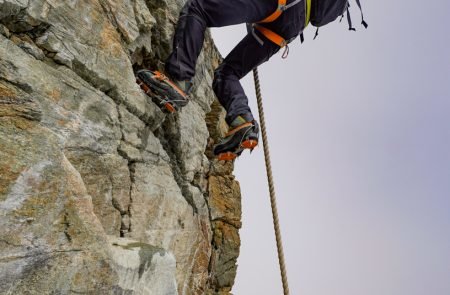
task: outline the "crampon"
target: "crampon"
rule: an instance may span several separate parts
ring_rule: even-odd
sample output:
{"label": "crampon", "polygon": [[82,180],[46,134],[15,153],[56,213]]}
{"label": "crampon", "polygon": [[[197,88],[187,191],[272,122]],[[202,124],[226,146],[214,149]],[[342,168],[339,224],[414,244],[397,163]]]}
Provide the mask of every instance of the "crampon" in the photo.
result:
{"label": "crampon", "polygon": [[145,70],[139,70],[136,74],[136,82],[141,88],[152,100],[155,103],[160,107],[163,112],[170,113],[174,113],[178,111],[189,102],[189,95],[163,74],[157,71]]}
{"label": "crampon", "polygon": [[225,161],[231,161],[235,159],[242,154],[243,151],[247,149],[252,152],[254,148],[258,145],[259,127],[257,122],[254,119],[253,121],[244,123],[236,127],[227,133],[224,139],[218,144],[214,148],[214,154],[216,155],[218,160]]}

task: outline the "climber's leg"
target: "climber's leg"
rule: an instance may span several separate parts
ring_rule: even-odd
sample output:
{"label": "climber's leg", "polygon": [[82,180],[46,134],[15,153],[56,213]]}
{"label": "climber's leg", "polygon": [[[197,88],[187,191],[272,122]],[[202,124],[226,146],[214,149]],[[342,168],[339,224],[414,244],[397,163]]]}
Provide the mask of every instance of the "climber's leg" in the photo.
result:
{"label": "climber's leg", "polygon": [[[248,149],[252,150],[258,143],[259,131],[258,123],[254,119],[248,104],[248,100],[239,81],[243,77],[250,71],[267,60],[280,49],[278,46],[271,42],[264,42],[262,46],[252,34],[248,34],[229,54],[215,72],[213,87],[214,91],[220,102],[227,112],[226,120],[230,127],[230,130],[224,139],[214,147],[214,154],[218,156],[219,160],[232,160],[241,154],[244,149]],[[265,38],[256,32],[259,38],[263,39]]]}
{"label": "climber's leg", "polygon": [[[248,100],[242,87],[239,80],[256,67],[265,62],[274,54],[279,51],[280,47],[271,42],[267,41],[261,45],[252,34],[248,34],[229,54],[215,72],[213,84],[214,91],[219,101],[227,112],[226,120],[229,126],[238,115],[249,114],[251,115],[251,111],[248,105]],[[264,39],[264,37],[255,31],[259,38]]]}
{"label": "climber's leg", "polygon": [[249,22],[255,22],[264,18],[276,9],[276,1],[271,0],[189,0],[181,11],[173,42],[173,50],[166,62],[165,67],[165,71],[169,78],[156,71],[142,70],[137,73],[138,82],[143,90],[165,111],[174,112],[188,103],[188,96],[192,86],[192,79],[195,73],[195,65],[203,44],[205,31],[206,27],[217,27]]}
{"label": "climber's leg", "polygon": [[219,27],[243,23],[257,22],[273,12],[277,6],[277,2],[272,0],[189,0],[181,11],[175,34],[173,41],[173,51],[167,59],[165,67],[166,72],[173,80],[191,80],[195,73],[195,67],[197,59],[203,45],[205,29],[208,27]]}

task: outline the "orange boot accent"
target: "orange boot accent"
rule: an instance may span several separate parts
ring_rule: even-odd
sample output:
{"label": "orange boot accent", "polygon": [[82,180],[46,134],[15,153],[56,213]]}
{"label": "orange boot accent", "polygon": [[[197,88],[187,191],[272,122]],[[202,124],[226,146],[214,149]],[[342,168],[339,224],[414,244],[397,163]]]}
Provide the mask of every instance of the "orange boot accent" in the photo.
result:
{"label": "orange boot accent", "polygon": [[225,137],[227,137],[231,135],[244,128],[248,127],[253,126],[253,123],[252,122],[249,122],[242,124],[233,129],[226,134]]}
{"label": "orange boot accent", "polygon": [[145,93],[151,95],[149,94],[153,94],[152,90],[144,83],[139,79],[136,80],[136,81],[140,87]]}
{"label": "orange boot accent", "polygon": [[238,156],[234,153],[230,152],[225,152],[227,153],[222,153],[218,155],[218,160],[221,161],[229,161],[233,160]]}
{"label": "orange boot accent", "polygon": [[154,71],[154,78],[165,82],[171,86],[173,88],[182,96],[186,99],[187,98],[187,94],[182,90],[175,84],[166,76],[162,73],[158,71]]}
{"label": "orange boot accent", "polygon": [[241,143],[241,146],[246,149],[253,149],[258,145],[258,141],[249,139],[250,140],[246,140]]}
{"label": "orange boot accent", "polygon": [[173,105],[167,102],[166,104],[165,102],[165,107],[167,110],[168,111],[171,113],[175,113],[176,111],[176,110]]}

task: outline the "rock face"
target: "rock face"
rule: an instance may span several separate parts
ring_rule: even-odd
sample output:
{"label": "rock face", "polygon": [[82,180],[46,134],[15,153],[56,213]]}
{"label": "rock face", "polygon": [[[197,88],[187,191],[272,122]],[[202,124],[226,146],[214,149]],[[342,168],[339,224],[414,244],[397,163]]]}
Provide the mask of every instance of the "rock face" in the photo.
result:
{"label": "rock face", "polygon": [[208,36],[200,58],[191,102],[176,115],[166,115],[136,86],[133,70],[144,67],[160,68],[171,47],[171,38],[182,3],[177,0],[83,0],[60,1],[52,0],[0,0],[0,294],[229,294],[236,274],[236,260],[239,253],[240,203],[239,185],[232,175],[233,165],[214,161],[210,148],[226,130],[223,111],[211,90],[213,71],[221,58]]}

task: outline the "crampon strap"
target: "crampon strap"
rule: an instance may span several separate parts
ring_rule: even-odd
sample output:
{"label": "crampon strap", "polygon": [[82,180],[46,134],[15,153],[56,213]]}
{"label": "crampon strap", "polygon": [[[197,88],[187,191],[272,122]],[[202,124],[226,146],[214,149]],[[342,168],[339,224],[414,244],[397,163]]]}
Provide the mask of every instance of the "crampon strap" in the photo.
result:
{"label": "crampon strap", "polygon": [[244,128],[253,126],[253,123],[252,122],[249,122],[242,124],[231,130],[224,136],[227,137],[234,134],[238,131]]}
{"label": "crampon strap", "polygon": [[154,78],[158,80],[163,81],[168,84],[174,89],[182,96],[185,98],[187,98],[187,94],[175,84],[166,76],[162,73],[158,71],[154,71]]}

